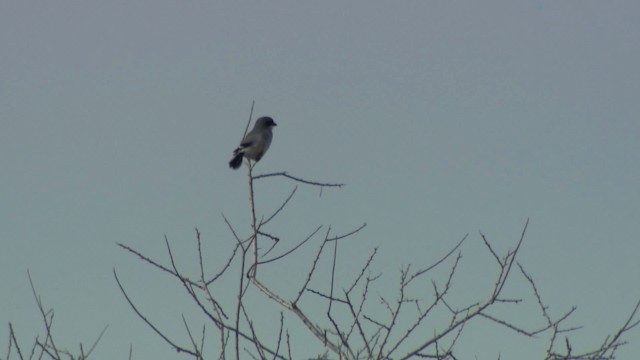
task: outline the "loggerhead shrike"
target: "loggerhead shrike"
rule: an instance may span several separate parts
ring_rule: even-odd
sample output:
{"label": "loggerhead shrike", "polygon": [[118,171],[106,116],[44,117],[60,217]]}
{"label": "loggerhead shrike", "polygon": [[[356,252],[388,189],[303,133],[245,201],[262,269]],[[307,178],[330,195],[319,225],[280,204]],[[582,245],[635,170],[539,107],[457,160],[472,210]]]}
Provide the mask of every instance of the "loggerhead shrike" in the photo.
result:
{"label": "loggerhead shrike", "polygon": [[271,117],[265,116],[258,118],[253,128],[244,138],[239,147],[234,150],[234,156],[229,163],[229,166],[234,169],[237,169],[241,166],[243,157],[256,162],[262,158],[270,146],[272,139],[272,127],[277,126]]}

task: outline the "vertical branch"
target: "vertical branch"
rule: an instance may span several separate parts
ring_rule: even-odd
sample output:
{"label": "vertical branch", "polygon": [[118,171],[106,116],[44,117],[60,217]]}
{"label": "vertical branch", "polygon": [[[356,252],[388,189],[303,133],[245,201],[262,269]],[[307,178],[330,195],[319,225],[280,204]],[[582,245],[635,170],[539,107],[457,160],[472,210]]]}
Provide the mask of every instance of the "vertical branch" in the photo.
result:
{"label": "vertical branch", "polygon": [[[252,218],[251,219],[252,222],[253,238],[254,261],[252,267],[252,276],[256,276],[258,262],[257,247],[257,237],[258,233],[256,225],[256,221],[254,200],[253,181],[253,177],[252,172],[254,163],[249,160],[249,176],[250,198],[250,205]],[[252,119],[255,104],[255,100],[252,100],[252,102],[249,119],[243,135],[243,139],[245,137]]]}
{"label": "vertical branch", "polygon": [[20,359],[23,360],[24,358],[15,335],[15,333],[11,322],[9,322],[10,335],[9,339],[9,343],[7,356],[7,360],[8,360],[11,353],[11,349],[12,343],[16,345],[15,346],[17,353]]}
{"label": "vertical branch", "polygon": [[277,342],[277,346],[275,352],[276,353],[273,358],[275,360],[278,353],[279,353],[282,342],[282,335],[284,327],[284,315],[282,311],[280,314],[280,325],[278,338]]}
{"label": "vertical branch", "polygon": [[[250,267],[247,276],[250,279],[255,278],[257,272],[258,258],[257,238],[258,232],[256,224],[255,206],[253,184],[253,177],[252,172],[254,163],[248,160],[249,169],[248,173],[249,189],[249,203],[251,211],[252,240],[251,241],[248,248],[243,251],[242,259],[242,263],[240,275],[240,285],[238,297],[238,302],[236,312],[236,356],[237,360],[240,360],[239,349],[239,337],[238,337],[240,317],[240,312],[243,307],[242,299],[244,291],[245,262],[246,258],[246,253],[251,247],[253,250],[253,263]],[[253,112],[253,102],[252,104],[251,115]],[[248,126],[251,120],[251,116],[247,125]]]}
{"label": "vertical branch", "polygon": [[189,327],[187,323],[186,319],[183,314],[182,316],[183,324],[184,324],[189,338],[194,348],[195,356],[197,360],[203,360],[202,352],[202,348],[199,349],[197,344],[192,335]]}
{"label": "vertical branch", "polygon": [[248,131],[248,129],[250,125],[253,113],[255,102],[255,100],[252,100],[251,110],[250,111],[250,115],[246,126],[242,137],[241,139],[244,139]]}
{"label": "vertical branch", "polygon": [[334,241],[334,250],[332,267],[331,276],[330,292],[329,303],[328,313],[330,314],[331,313],[331,309],[333,302],[334,285],[335,277],[335,269],[336,265],[337,251],[338,241]]}
{"label": "vertical branch", "polygon": [[240,273],[238,299],[236,311],[235,326],[235,344],[236,360],[240,360],[239,342],[240,326],[240,312],[242,307],[244,291],[244,275],[245,269],[246,253],[247,249],[243,247],[243,251],[241,259],[241,268]]}
{"label": "vertical branch", "polygon": [[291,352],[290,335],[288,329],[286,331],[286,340],[288,355],[289,359],[293,359],[292,354],[291,356]]}
{"label": "vertical branch", "polygon": [[41,344],[42,350],[50,354],[46,347],[50,347],[58,358],[60,358],[60,355],[56,346],[54,342],[52,333],[53,313],[52,309],[45,313],[44,307],[40,298],[37,293],[30,274],[29,270],[27,270],[27,273],[33,294],[43,319],[46,329],[46,333],[44,345]]}
{"label": "vertical branch", "polygon": [[255,205],[253,185],[253,178],[252,171],[255,163],[249,160],[249,197],[251,213],[252,237],[252,243],[251,243],[253,251],[253,263],[247,275],[249,277],[255,277],[257,273],[258,257],[258,249],[257,244],[258,234],[258,230],[256,218]]}
{"label": "vertical branch", "polygon": [[[200,280],[202,284],[202,289],[206,295],[207,299],[212,305],[214,311],[219,322],[214,322],[214,323],[222,333],[222,338],[224,338],[224,327],[221,325],[224,320],[223,316],[226,317],[221,307],[215,299],[211,293],[206,280],[205,281],[205,276],[202,253],[201,238],[199,230],[196,228],[197,249],[198,253],[199,264],[200,272]],[[235,249],[234,252],[230,258],[229,264],[235,255]],[[223,272],[224,270],[227,268],[223,268]]]}
{"label": "vertical branch", "polygon": [[[263,349],[263,345],[262,344],[258,338],[255,328],[251,319],[248,315],[244,306],[242,308],[243,315],[244,315],[247,322],[251,331],[253,341],[252,341],[255,346],[257,351],[260,356],[260,359],[266,359],[266,356]],[[278,355],[274,355],[274,357],[276,356]]]}
{"label": "vertical branch", "polygon": [[[244,284],[244,279],[247,248],[242,247],[243,252],[242,255],[240,276],[237,308],[236,308],[235,331],[235,344],[236,360],[240,359],[239,343],[240,325],[240,313],[243,306]],[[255,276],[255,268],[257,265],[257,235],[254,204],[253,193],[252,162],[249,159],[249,182],[250,198],[249,198],[252,217],[253,238],[254,252],[254,264],[249,272],[253,271]],[[250,114],[242,139],[246,136],[249,127],[252,119],[255,102],[253,99],[251,107]]]}
{"label": "vertical branch", "polygon": [[307,277],[307,278],[303,286],[299,292],[296,298],[292,303],[292,304],[296,305],[306,290],[309,284],[314,273],[319,259],[327,242],[328,237],[331,230],[330,226],[326,233],[325,238],[322,243],[317,253]]}

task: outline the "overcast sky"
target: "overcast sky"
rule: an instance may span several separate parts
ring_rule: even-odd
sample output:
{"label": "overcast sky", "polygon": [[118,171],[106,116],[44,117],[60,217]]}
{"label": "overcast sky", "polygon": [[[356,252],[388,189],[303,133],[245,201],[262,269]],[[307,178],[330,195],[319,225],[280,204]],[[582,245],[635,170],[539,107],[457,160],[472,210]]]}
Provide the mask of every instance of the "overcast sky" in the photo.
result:
{"label": "overcast sky", "polygon": [[[163,235],[167,235],[180,265],[196,271],[195,227],[201,231],[210,272],[219,268],[235,243],[221,216],[222,212],[245,235],[249,233],[246,170],[232,171],[226,165],[243,132],[254,99],[256,116],[271,115],[278,124],[271,149],[256,168],[260,172],[284,171],[311,180],[347,183],[339,190],[300,187],[290,206],[269,230],[281,237],[282,250],[291,247],[322,223],[340,234],[366,223],[368,227],[341,245],[337,268],[349,279],[376,246],[380,249],[373,270],[384,273],[376,294],[393,298],[400,267],[411,263],[417,268],[434,262],[468,232],[454,300],[459,307],[482,298],[496,275],[492,257],[481,246],[481,230],[502,254],[514,247],[527,218],[530,222],[519,260],[534,278],[553,316],[578,306],[569,324],[585,326],[571,336],[575,351],[595,346],[621,325],[640,297],[640,21],[640,1],[544,1],[270,2],[133,0],[85,1],[2,1],[0,5],[0,349],[6,349],[10,320],[24,346],[44,330],[26,277],[28,268],[46,306],[54,308],[57,343],[76,352],[79,341],[90,344],[107,324],[107,331],[95,353],[96,359],[126,358],[132,343],[134,359],[181,358],[135,316],[117,289],[112,273],[114,267],[143,311],[180,342],[188,344],[180,315],[184,313],[196,329],[206,323],[179,284],[115,246],[119,241],[167,263]],[[524,338],[481,319],[460,338],[457,355],[462,359],[541,359],[547,343]],[[308,249],[263,272],[264,280],[293,295],[301,285],[319,242],[318,238]],[[260,215],[276,208],[296,184],[282,178],[261,182],[255,191]],[[521,275],[509,290],[511,296],[528,298],[530,304],[501,313],[524,327],[540,325],[540,318]],[[293,338],[296,359],[324,351],[313,338]],[[627,360],[640,353],[640,331],[635,329],[618,357]],[[276,306],[270,315],[254,309],[257,320],[280,316]],[[210,327],[209,356],[216,354],[214,328]],[[232,297],[236,285],[216,289]],[[300,328],[298,319],[286,318],[292,329]],[[422,298],[430,299],[428,280]],[[332,258],[320,259],[324,270]]]}

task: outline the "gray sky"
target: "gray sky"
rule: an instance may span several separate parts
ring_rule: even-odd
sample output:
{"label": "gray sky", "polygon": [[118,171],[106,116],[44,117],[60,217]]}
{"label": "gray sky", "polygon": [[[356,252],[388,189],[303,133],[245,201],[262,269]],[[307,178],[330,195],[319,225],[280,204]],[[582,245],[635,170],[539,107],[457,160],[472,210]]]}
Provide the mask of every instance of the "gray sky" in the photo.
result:
{"label": "gray sky", "polygon": [[[234,243],[219,214],[223,213],[246,234],[248,215],[245,170],[231,172],[226,164],[243,131],[253,98],[256,102],[255,115],[272,115],[277,122],[272,147],[258,167],[261,172],[284,171],[313,180],[343,182],[349,186],[337,191],[301,187],[288,212],[272,228],[287,249],[321,224],[330,224],[340,234],[367,222],[367,228],[340,247],[339,270],[349,274],[362,264],[374,247],[380,247],[375,269],[384,273],[379,292],[391,296],[400,265],[428,265],[470,232],[457,282],[460,305],[483,294],[495,274],[491,259],[480,246],[479,229],[503,252],[514,245],[527,218],[532,221],[519,259],[534,277],[553,315],[579,306],[570,324],[585,326],[571,337],[576,349],[599,343],[622,323],[640,296],[640,141],[640,45],[639,1],[623,1],[361,2],[105,1],[7,1],[0,3],[0,259],[0,349],[6,348],[10,320],[24,344],[43,331],[25,272],[29,268],[45,304],[54,308],[57,342],[75,350],[79,341],[90,343],[107,323],[109,328],[96,353],[96,359],[125,358],[132,342],[135,359],[179,358],[133,314],[118,291],[111,272],[115,266],[144,312],[183,343],[187,342],[179,314],[185,314],[197,328],[205,322],[178,285],[116,247],[119,241],[166,261],[163,234],[168,237],[182,266],[195,269],[194,227],[202,232],[211,269],[217,269]],[[481,320],[470,327],[458,346],[461,358],[541,359],[546,344],[519,337]],[[265,270],[264,277],[293,295],[318,243],[281,266]],[[262,214],[277,206],[295,184],[275,179],[258,185],[257,202]],[[623,360],[640,353],[640,331],[633,331],[618,357]],[[506,314],[518,324],[531,325],[538,314],[532,306]],[[294,348],[299,358],[321,352],[314,341],[301,336]],[[528,296],[527,289],[513,286],[512,296]],[[232,295],[235,286],[217,290]]]}

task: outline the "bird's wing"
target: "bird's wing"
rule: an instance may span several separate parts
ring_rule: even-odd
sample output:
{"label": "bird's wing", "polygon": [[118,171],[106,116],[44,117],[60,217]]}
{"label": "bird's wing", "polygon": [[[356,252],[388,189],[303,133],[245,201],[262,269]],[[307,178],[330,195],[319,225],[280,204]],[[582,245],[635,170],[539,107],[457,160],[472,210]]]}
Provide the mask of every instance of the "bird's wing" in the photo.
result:
{"label": "bird's wing", "polygon": [[249,147],[253,145],[255,141],[250,139],[246,139],[242,141],[240,145],[240,148],[245,148]]}

